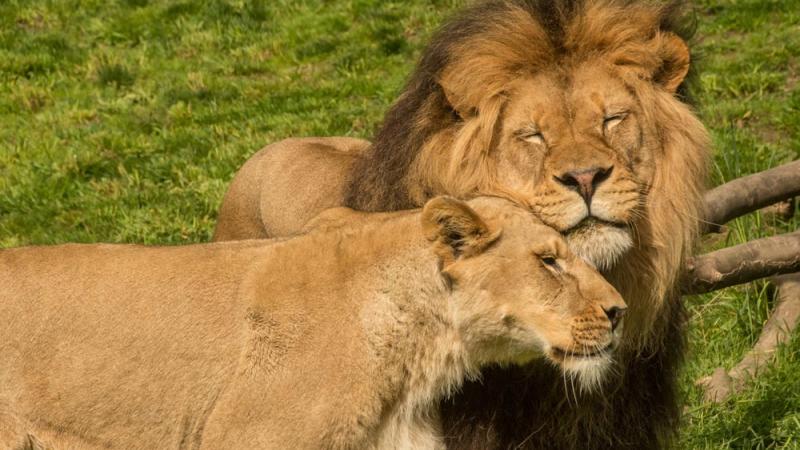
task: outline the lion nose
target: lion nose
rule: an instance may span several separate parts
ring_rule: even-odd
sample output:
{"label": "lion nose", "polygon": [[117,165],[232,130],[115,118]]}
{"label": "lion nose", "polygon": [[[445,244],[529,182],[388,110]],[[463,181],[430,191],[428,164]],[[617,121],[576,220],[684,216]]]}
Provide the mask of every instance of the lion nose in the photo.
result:
{"label": "lion nose", "polygon": [[623,307],[614,306],[607,309],[603,307],[603,310],[608,318],[611,324],[612,332],[616,329],[626,312],[627,308]]}
{"label": "lion nose", "polygon": [[554,177],[558,182],[570,189],[577,191],[583,198],[588,206],[591,202],[591,199],[598,186],[610,176],[614,166],[606,168],[595,167],[573,171],[564,172],[561,176]]}

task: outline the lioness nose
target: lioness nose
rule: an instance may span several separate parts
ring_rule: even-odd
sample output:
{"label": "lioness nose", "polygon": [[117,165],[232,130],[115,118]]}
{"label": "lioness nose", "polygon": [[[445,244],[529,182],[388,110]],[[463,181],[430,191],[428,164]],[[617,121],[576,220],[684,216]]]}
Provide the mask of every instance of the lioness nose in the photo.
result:
{"label": "lioness nose", "polygon": [[627,309],[626,307],[613,306],[607,309],[603,308],[606,315],[611,323],[612,331],[616,329]]}
{"label": "lioness nose", "polygon": [[588,205],[591,203],[591,199],[598,186],[610,176],[614,166],[606,168],[595,167],[573,171],[564,172],[561,176],[554,177],[558,182],[569,188],[577,191],[583,198]]}

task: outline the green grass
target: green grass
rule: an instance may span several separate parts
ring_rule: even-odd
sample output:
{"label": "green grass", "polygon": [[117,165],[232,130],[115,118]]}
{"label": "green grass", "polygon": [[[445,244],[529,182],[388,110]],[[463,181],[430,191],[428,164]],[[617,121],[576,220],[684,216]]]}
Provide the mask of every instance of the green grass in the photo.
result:
{"label": "green grass", "polygon": [[[7,0],[0,3],[0,246],[80,241],[184,243],[208,241],[225,187],[243,160],[265,144],[289,136],[332,135],[369,136],[400,87],[432,30],[464,0],[251,0],[160,1],[150,0]],[[780,1],[739,0],[703,1],[698,8],[698,46],[701,51],[699,113],[712,132],[716,148],[714,184],[799,158],[800,141],[800,0]],[[679,448],[800,448],[800,338],[780,351],[777,364],[733,400],[718,406],[704,404],[693,380],[720,365],[731,367],[755,340],[768,314],[771,300],[762,283],[689,299],[691,314],[691,351],[682,377],[687,406]],[[797,218],[785,223],[754,214],[731,223],[729,234],[706,246],[727,245],[797,228]]]}
{"label": "green grass", "polygon": [[[718,183],[800,158],[800,3],[796,0],[784,2],[732,1],[706,2],[698,15],[701,76],[698,100],[701,117],[712,132],[716,148],[713,184]],[[745,449],[800,448],[800,339],[795,338],[792,343],[779,351],[775,365],[749,385],[746,391],[722,405],[704,405],[700,390],[693,386],[693,380],[712,371],[716,366],[733,367],[756,340],[772,305],[772,299],[764,283],[755,283],[689,299],[691,316],[690,337],[691,350],[682,380],[688,404],[680,446],[687,448],[728,448]],[[728,235],[706,242],[706,248],[741,243],[748,240],[797,229],[799,220],[782,221],[755,214],[731,222]]]}

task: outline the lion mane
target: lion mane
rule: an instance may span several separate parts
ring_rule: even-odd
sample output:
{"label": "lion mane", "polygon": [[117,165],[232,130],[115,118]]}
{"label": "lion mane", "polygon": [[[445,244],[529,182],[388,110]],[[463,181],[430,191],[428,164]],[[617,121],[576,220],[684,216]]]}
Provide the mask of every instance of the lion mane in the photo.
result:
{"label": "lion mane", "polygon": [[664,448],[674,436],[679,418],[676,379],[685,345],[683,331],[686,316],[676,282],[696,238],[709,151],[708,135],[687,104],[687,79],[685,71],[669,92],[648,87],[643,81],[670,85],[670,71],[689,62],[666,51],[670,34],[688,40],[692,31],[685,4],[624,0],[575,1],[561,0],[509,0],[481,2],[465,9],[433,37],[396,103],[391,107],[368,152],[354,167],[346,197],[346,205],[363,211],[387,211],[417,207],[426,199],[441,193],[467,197],[477,192],[500,194],[492,155],[508,101],[507,84],[522,73],[533,73],[558,66],[568,69],[600,57],[637,79],[625,84],[643,106],[645,119],[655,124],[659,149],[652,177],[636,228],[633,248],[605,275],[623,295],[630,307],[625,326],[625,342],[618,361],[618,374],[599,393],[579,394],[551,366],[535,365],[521,369],[497,368],[483,372],[483,380],[466,385],[462,392],[442,405],[444,428],[449,448]]}

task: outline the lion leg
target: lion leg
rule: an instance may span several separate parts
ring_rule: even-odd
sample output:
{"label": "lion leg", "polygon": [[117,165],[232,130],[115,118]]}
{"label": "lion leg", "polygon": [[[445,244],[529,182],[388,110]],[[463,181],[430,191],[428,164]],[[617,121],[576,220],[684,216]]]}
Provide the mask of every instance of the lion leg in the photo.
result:
{"label": "lion leg", "polygon": [[[300,433],[292,428],[294,423],[286,422],[284,427],[275,428],[270,419],[279,416],[266,399],[264,386],[255,378],[246,373],[236,378],[218,400],[207,420],[203,430],[199,450],[261,448],[281,448],[281,444],[286,442],[284,434]],[[283,448],[295,448],[290,445]]]}
{"label": "lion leg", "polygon": [[0,449],[6,450],[99,450],[105,446],[91,443],[79,436],[75,436],[47,427],[39,426],[26,419],[13,405],[12,401],[0,396]]}
{"label": "lion leg", "polygon": [[0,449],[17,450],[100,450],[103,446],[93,444],[78,437],[40,428],[23,419],[12,411],[0,405]]}
{"label": "lion leg", "polygon": [[35,445],[28,433],[29,427],[26,421],[21,418],[13,411],[8,403],[0,400],[0,448],[4,449],[21,450],[36,449],[41,448]]}
{"label": "lion leg", "polygon": [[13,406],[11,402],[0,397],[0,449],[21,450],[55,450],[56,447],[44,444],[34,430],[34,426],[20,415]]}
{"label": "lion leg", "polygon": [[235,175],[221,205],[213,241],[256,239],[286,236],[300,233],[305,223],[325,209],[343,205],[344,192],[352,165],[370,144],[364,139],[334,138],[314,138],[288,139],[269,145],[250,158]]}

